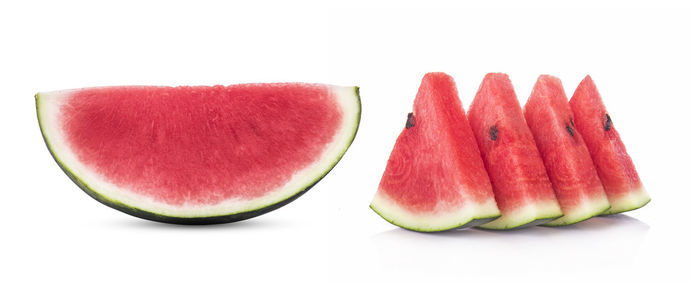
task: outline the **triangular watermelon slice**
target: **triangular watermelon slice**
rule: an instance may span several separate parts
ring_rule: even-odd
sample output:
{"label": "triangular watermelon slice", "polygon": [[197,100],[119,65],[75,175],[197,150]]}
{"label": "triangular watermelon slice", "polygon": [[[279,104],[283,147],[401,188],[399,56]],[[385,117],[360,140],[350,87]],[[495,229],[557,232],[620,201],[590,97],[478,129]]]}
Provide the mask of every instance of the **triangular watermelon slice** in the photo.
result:
{"label": "triangular watermelon slice", "polygon": [[480,226],[489,229],[509,229],[546,223],[563,215],[531,133],[527,125],[511,83],[507,75],[500,73],[489,73],[484,78],[468,112],[468,119],[477,141],[487,171],[492,182],[497,204],[502,214],[501,218]]}
{"label": "triangular watermelon slice", "polygon": [[411,230],[427,232],[440,231],[482,224],[497,218],[500,214],[496,204],[488,176],[483,166],[475,140],[458,96],[455,83],[449,75],[442,73],[429,73],[424,76],[413,106],[413,112],[409,114],[405,127],[396,141],[377,192],[370,206],[376,212],[386,220],[398,226]]}
{"label": "triangular watermelon slice", "polygon": [[577,88],[569,102],[574,115],[574,120],[590,152],[598,174],[604,186],[611,208],[605,213],[610,214],[619,213],[639,208],[645,205],[651,200],[640,180],[635,167],[612,121],[611,116],[606,109],[596,86],[590,76],[586,76]]}
{"label": "triangular watermelon slice", "polygon": [[36,94],[37,115],[46,144],[59,165],[72,180],[89,195],[106,205],[135,216],[162,222],[188,224],[204,224],[237,221],[265,213],[289,203],[309,189],[332,169],[351,144],[359,124],[360,106],[358,88],[299,83],[249,84],[225,86],[168,87],[136,86],[88,88]]}
{"label": "triangular watermelon slice", "polygon": [[552,226],[567,225],[582,221],[602,213],[610,208],[605,192],[585,143],[576,128],[573,115],[560,80],[554,76],[542,75],[538,79],[527,102],[524,107],[523,112],[543,160],[564,216],[546,224]]}

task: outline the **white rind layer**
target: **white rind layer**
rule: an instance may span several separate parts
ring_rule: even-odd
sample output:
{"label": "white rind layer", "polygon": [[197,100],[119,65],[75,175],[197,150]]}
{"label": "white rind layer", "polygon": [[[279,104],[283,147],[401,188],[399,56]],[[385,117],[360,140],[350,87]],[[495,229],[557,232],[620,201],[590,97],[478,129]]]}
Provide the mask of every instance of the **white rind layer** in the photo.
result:
{"label": "white rind layer", "polygon": [[152,198],[115,185],[78,160],[75,153],[71,149],[63,135],[61,121],[61,109],[67,98],[80,89],[40,93],[36,95],[39,122],[47,145],[58,162],[88,188],[110,202],[168,217],[191,218],[210,217],[235,214],[253,211],[279,203],[301,192],[324,176],[339,160],[352,142],[358,128],[361,108],[357,87],[349,87],[329,86],[329,91],[337,97],[337,102],[342,110],[342,121],[338,132],[320,155],[320,159],[293,175],[290,180],[281,187],[270,192],[262,197],[251,199],[230,199],[214,205],[207,205],[188,203],[181,205],[172,205],[157,201]]}
{"label": "white rind layer", "polygon": [[482,203],[471,202],[458,209],[451,210],[446,208],[448,206],[438,204],[438,211],[423,213],[417,213],[409,211],[405,209],[383,193],[381,186],[369,206],[382,217],[393,224],[408,229],[416,231],[427,232],[443,231],[461,227],[474,220],[493,218],[500,216],[495,200],[490,199]]}
{"label": "white rind layer", "polygon": [[549,219],[553,220],[563,215],[557,201],[551,201],[553,202],[535,203],[530,203],[524,206],[519,209],[503,215],[499,218],[491,222],[479,226],[479,228],[490,229],[510,229],[525,226],[536,221],[545,221]]}
{"label": "white rind layer", "polygon": [[629,211],[640,208],[644,206],[651,201],[650,197],[643,186],[640,187],[622,197],[607,197],[610,202],[611,208],[603,214],[614,214]]}
{"label": "white rind layer", "polygon": [[575,209],[571,211],[565,212],[564,216],[557,219],[542,225],[549,226],[559,226],[568,225],[583,221],[593,217],[604,213],[611,207],[606,196],[604,194],[603,196],[595,199],[588,199],[582,200],[582,203]]}

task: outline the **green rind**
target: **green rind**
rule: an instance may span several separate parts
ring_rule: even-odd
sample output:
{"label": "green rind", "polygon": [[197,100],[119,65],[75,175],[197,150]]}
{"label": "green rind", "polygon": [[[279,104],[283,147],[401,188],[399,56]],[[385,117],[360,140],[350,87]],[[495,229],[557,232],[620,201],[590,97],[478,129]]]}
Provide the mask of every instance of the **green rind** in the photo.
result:
{"label": "green rind", "polygon": [[[544,224],[555,220],[564,216],[557,202],[554,201],[549,203],[545,202],[529,205],[535,205],[527,208],[529,210],[520,210],[512,211],[497,221],[476,227],[478,228],[489,230],[503,230],[518,229],[536,225]],[[523,217],[524,214],[528,217]],[[522,207],[526,208],[527,206]]]}
{"label": "green rind", "polygon": [[45,133],[44,127],[42,123],[40,107],[41,101],[39,94],[35,95],[37,116],[43,139],[52,157],[56,162],[64,173],[82,190],[92,198],[105,205],[130,215],[149,220],[165,223],[189,225],[201,225],[227,223],[244,220],[264,214],[279,208],[293,201],[302,195],[310,189],[330,172],[337,164],[347,151],[354,140],[358,130],[362,112],[361,101],[359,93],[359,87],[354,87],[354,91],[356,98],[358,109],[355,125],[352,135],[349,139],[343,151],[339,154],[337,158],[324,172],[305,187],[301,188],[298,192],[286,198],[271,204],[253,209],[229,214],[201,217],[179,217],[161,214],[133,207],[121,202],[109,198],[99,193],[71,171],[69,167],[65,165],[55,153]]}
{"label": "green rind", "polygon": [[550,222],[559,218],[563,216],[562,214],[561,216],[551,217],[540,218],[536,218],[526,222],[519,223],[513,226],[509,226],[507,225],[503,227],[491,227],[480,225],[482,226],[476,226],[476,228],[487,230],[510,230],[526,228],[528,227],[540,225]]}
{"label": "green rind", "polygon": [[587,220],[596,216],[605,214],[605,212],[609,210],[611,206],[609,204],[598,210],[592,212],[581,217],[570,219],[566,221],[563,221],[559,222],[560,219],[556,219],[550,222],[543,224],[540,225],[550,227],[566,226],[581,222]]}
{"label": "green rind", "polygon": [[458,229],[471,227],[481,225],[497,219],[502,215],[499,214],[495,215],[491,215],[483,217],[472,218],[464,222],[453,225],[447,226],[443,228],[435,228],[435,229],[415,227],[400,224],[396,221],[384,216],[374,205],[370,205],[370,208],[381,217],[388,222],[394,225],[408,230],[425,233],[443,232]]}
{"label": "green rind", "polygon": [[613,210],[612,208],[601,214],[602,215],[610,215],[617,214],[621,213],[638,209],[645,206],[646,205],[651,201],[651,198],[647,196],[647,198],[645,201],[641,202],[637,205],[630,206],[628,207],[624,207],[619,210]]}

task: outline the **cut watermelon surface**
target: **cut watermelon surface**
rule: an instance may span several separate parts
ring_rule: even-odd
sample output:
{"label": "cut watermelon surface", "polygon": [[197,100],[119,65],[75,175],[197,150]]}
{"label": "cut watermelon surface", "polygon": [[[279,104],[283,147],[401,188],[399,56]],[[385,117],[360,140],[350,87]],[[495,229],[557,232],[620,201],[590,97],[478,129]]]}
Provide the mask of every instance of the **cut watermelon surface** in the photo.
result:
{"label": "cut watermelon surface", "polygon": [[377,191],[370,207],[386,220],[396,225],[407,229],[426,232],[439,231],[482,224],[497,218],[500,214],[495,201],[488,175],[481,160],[476,142],[458,96],[456,85],[449,75],[442,73],[429,73],[424,76],[413,106],[413,112],[409,114],[405,127],[396,141]]}
{"label": "cut watermelon surface", "polygon": [[560,80],[554,76],[542,75],[538,79],[526,104],[523,109],[524,115],[537,145],[564,216],[546,224],[551,226],[566,225],[582,221],[602,213],[610,208],[605,192],[585,143],[576,128],[573,115]]}
{"label": "cut watermelon surface", "polygon": [[527,125],[511,83],[507,75],[500,73],[490,73],[484,78],[468,112],[468,119],[477,141],[485,167],[490,177],[497,204],[502,216],[498,219],[480,226],[489,229],[507,229],[542,224],[553,220],[563,215],[558,203],[550,181],[532,135]]}
{"label": "cut watermelon surface", "polygon": [[625,148],[608,112],[605,107],[596,86],[590,76],[586,76],[577,88],[569,102],[574,115],[574,120],[589,150],[611,206],[607,213],[612,214],[636,209],[648,204],[650,198],[641,182],[633,163]]}
{"label": "cut watermelon surface", "polygon": [[354,138],[359,124],[360,104],[358,88],[298,83],[248,84],[225,86],[168,87],[136,86],[87,88],[36,94],[38,119],[46,144],[59,165],[73,181],[92,197],[106,205],[135,216],[163,222],[189,224],[204,224],[236,221],[263,214],[290,202],[307,190],[328,173],[344,154]]}

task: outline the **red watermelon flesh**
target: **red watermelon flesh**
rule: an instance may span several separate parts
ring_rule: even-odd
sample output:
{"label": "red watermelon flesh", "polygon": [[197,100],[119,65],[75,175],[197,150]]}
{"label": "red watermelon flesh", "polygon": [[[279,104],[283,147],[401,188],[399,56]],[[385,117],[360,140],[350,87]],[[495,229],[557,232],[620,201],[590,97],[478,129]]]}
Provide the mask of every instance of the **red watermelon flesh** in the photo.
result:
{"label": "red watermelon flesh", "polygon": [[638,175],[634,165],[626,150],[624,145],[601,98],[596,86],[590,76],[586,76],[577,88],[569,102],[574,115],[574,120],[580,133],[588,148],[606,193],[611,206],[607,213],[610,214],[619,213],[639,208],[647,204],[650,199]]}
{"label": "red watermelon flesh", "polygon": [[37,94],[37,107],[42,131],[52,153],[61,166],[86,192],[107,205],[140,217],[175,223],[211,223],[238,220],[259,214],[263,210],[270,210],[307,189],[327,173],[350,145],[359,120],[359,101],[356,89],[315,84],[293,83],[274,84],[248,84],[225,86],[166,87],[138,86],[89,88]]}
{"label": "red watermelon flesh", "polygon": [[542,75],[538,79],[528,100],[523,110],[524,115],[537,145],[564,216],[546,224],[551,226],[566,225],[582,221],[604,212],[610,208],[603,186],[597,174],[595,167],[585,144],[576,128],[573,115],[560,80],[554,76]]}
{"label": "red watermelon flesh", "polygon": [[468,111],[468,119],[477,141],[485,167],[490,177],[498,206],[503,215],[499,218],[480,227],[491,229],[507,229],[545,223],[563,215],[531,133],[527,125],[511,83],[507,75],[500,73],[488,73],[484,79]]}
{"label": "red watermelon flesh", "polygon": [[481,224],[490,221],[499,216],[499,211],[495,202],[490,182],[481,160],[477,145],[458,96],[456,85],[451,77],[443,73],[429,73],[424,76],[413,106],[413,113],[409,114],[405,127],[397,139],[391,154],[377,192],[370,207],[389,222],[407,229],[426,232],[439,231]]}

